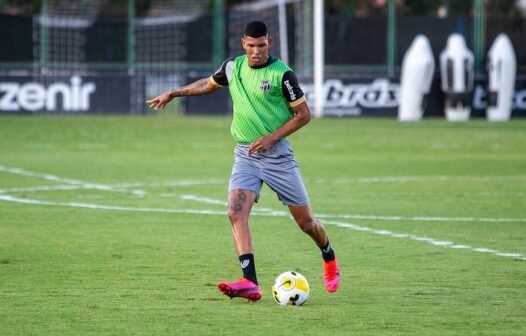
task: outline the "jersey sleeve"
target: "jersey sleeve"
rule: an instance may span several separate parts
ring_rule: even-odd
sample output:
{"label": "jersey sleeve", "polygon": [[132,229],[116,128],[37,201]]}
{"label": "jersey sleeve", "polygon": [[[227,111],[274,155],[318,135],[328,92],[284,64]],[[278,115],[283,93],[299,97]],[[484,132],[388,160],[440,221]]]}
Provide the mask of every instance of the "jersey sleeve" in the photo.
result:
{"label": "jersey sleeve", "polygon": [[230,69],[234,58],[233,57],[225,60],[222,64],[220,68],[210,77],[210,81],[215,85],[221,87],[228,86],[229,80],[229,76],[228,72]]}
{"label": "jersey sleeve", "polygon": [[300,87],[298,83],[297,77],[293,71],[288,71],[283,75],[282,82],[282,91],[283,95],[288,102],[291,107],[297,106],[298,105],[305,101],[305,97],[304,93]]}

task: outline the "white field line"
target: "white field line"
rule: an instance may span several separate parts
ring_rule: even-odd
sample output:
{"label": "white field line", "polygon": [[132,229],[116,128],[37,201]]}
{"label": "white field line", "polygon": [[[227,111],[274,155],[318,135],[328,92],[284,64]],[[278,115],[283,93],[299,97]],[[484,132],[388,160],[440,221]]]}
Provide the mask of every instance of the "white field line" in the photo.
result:
{"label": "white field line", "polygon": [[19,203],[28,204],[69,207],[94,209],[123,211],[144,212],[174,213],[183,214],[197,214],[220,215],[226,215],[226,211],[204,210],[179,209],[159,208],[153,208],[133,207],[113,205],[106,205],[89,203],[69,202],[56,202],[52,201],[22,198],[1,194],[0,195],[0,200]]}
{"label": "white field line", "polygon": [[[440,182],[473,180],[476,181],[487,181],[526,180],[526,176],[519,175],[513,176],[394,176],[372,177],[366,177],[350,179],[338,179],[332,180],[320,179],[312,180],[306,179],[307,183],[322,184],[350,184],[355,183],[359,184],[395,182],[429,182],[436,181]],[[219,179],[209,179],[207,180],[194,180],[178,181],[158,182],[142,183],[138,182],[122,183],[103,186],[119,189],[145,187],[171,187],[201,185],[211,185],[226,184],[227,181]],[[66,179],[47,174],[42,174],[31,172],[17,168],[7,168],[0,165],[0,171],[4,171],[22,175],[42,178],[52,181],[74,183],[80,189],[86,186],[97,186],[97,184],[91,184],[80,181],[81,180]],[[61,190],[71,190],[75,188],[68,189],[64,186],[38,186],[34,187],[11,189],[2,189],[6,192],[13,191]]]}
{"label": "white field line", "polygon": [[[18,203],[81,208],[122,211],[149,212],[189,214],[212,215],[226,215],[226,211],[203,210],[181,209],[153,208],[131,207],[124,206],[104,205],[89,203],[67,202],[56,202],[40,200],[14,197],[0,194],[0,200]],[[397,233],[387,230],[380,230],[348,223],[336,221],[324,221],[325,224],[335,225],[342,228],[346,228],[358,231],[397,238],[403,238],[427,243],[432,245],[446,247],[456,249],[465,249],[481,253],[487,253],[505,257],[509,257],[520,260],[526,260],[526,256],[519,253],[513,253],[501,252],[497,250],[481,247],[476,248],[468,245],[462,245],[447,241],[442,241],[427,237],[421,237],[410,234],[401,233]],[[283,216],[282,212],[275,211],[271,212],[265,212],[259,211],[252,214],[258,216]]]}
{"label": "white field line", "polygon": [[526,181],[526,175],[496,176],[472,176],[467,175],[463,176],[389,176],[367,177],[362,177],[346,179],[333,179],[329,180],[325,179],[305,180],[308,182],[319,184],[350,184],[355,183],[360,184],[375,183],[398,182],[431,182],[464,181],[468,180],[481,181],[496,181],[521,180]]}
{"label": "white field line", "polygon": [[229,206],[228,205],[228,202],[223,201],[204,197],[200,197],[195,195],[191,195],[185,194],[186,195],[182,195],[179,197],[185,200],[189,200],[196,201],[202,203],[217,205],[221,205],[225,207]]}
{"label": "white field line", "polygon": [[39,178],[50,181],[65,183],[69,184],[78,185],[85,184],[82,181],[74,179],[63,178],[53,175],[49,174],[45,174],[33,172],[18,168],[11,168],[0,165],[0,171],[2,171],[10,173],[19,175]]}
{"label": "white field line", "polygon": [[[131,192],[127,189],[141,187],[174,187],[187,186],[202,185],[223,184],[227,182],[220,180],[188,180],[186,181],[154,182],[152,183],[122,183],[110,185],[104,185],[108,189],[95,188],[95,186],[100,186],[100,185],[88,183],[80,184],[50,185],[45,185],[2,189],[0,189],[0,193],[21,192],[44,191],[67,190],[90,189],[108,190],[112,191],[127,192]],[[145,194],[148,192],[138,189],[130,191],[135,194]]]}
{"label": "white field line", "polygon": [[320,214],[316,217],[325,218],[335,218],[354,219],[375,220],[398,221],[423,221],[456,222],[526,222],[526,218],[497,218],[475,217],[447,217],[439,216],[441,217],[433,216],[435,217],[419,216],[410,217],[398,216],[374,216],[370,215],[348,214],[333,215],[329,214]]}
{"label": "white field line", "polygon": [[143,197],[148,193],[144,190],[136,189],[130,190],[126,188],[114,188],[109,185],[105,185],[104,189],[101,185],[91,184],[77,185],[46,185],[26,187],[11,188],[5,189],[0,189],[0,194],[16,193],[21,192],[48,191],[61,191],[82,190],[80,189],[89,190],[98,190],[134,194],[132,195]]}
{"label": "white field line", "polygon": [[[186,195],[181,195],[180,198],[187,200],[191,200],[207,204],[217,205],[221,205],[226,207],[228,206],[228,202],[226,202],[219,200],[203,197],[201,197],[196,195],[184,194]],[[253,211],[274,212],[277,213],[282,216],[282,212],[276,211],[272,209],[268,208],[258,208],[257,210],[253,208]]]}
{"label": "white field line", "polygon": [[43,185],[41,186],[20,187],[16,188],[0,189],[0,193],[25,192],[42,191],[68,190],[74,190],[85,189],[83,185]]}
{"label": "white field line", "polygon": [[[0,189],[0,193],[41,191],[64,190],[87,189],[94,189],[106,191],[121,192],[125,193],[130,192],[134,195],[142,197],[148,193],[142,189],[127,190],[128,188],[149,187],[168,187],[202,185],[219,184],[225,183],[225,181],[216,179],[202,180],[171,181],[167,182],[137,183],[123,183],[111,185],[94,184],[74,179],[63,178],[53,175],[33,172],[18,168],[10,168],[0,165],[0,171],[27,176],[35,177],[58,182],[67,183],[66,185],[40,186],[20,188]],[[333,218],[394,221],[431,221],[476,222],[526,222],[526,218],[496,218],[474,217],[452,217],[436,216],[432,217],[424,216],[409,217],[399,216],[387,216],[352,214],[341,214],[337,215],[329,214],[316,214],[320,218]],[[464,180],[468,179],[475,180],[526,180],[526,176],[519,175],[517,176],[465,176],[461,177],[447,176],[402,176],[368,177],[352,179],[338,180],[331,181],[331,183],[338,181],[338,183],[367,183],[390,182],[421,181],[434,181]],[[225,202],[200,197],[193,195],[183,195],[183,199],[199,201],[210,204],[222,205],[227,206]],[[274,212],[272,209],[260,208],[253,211]],[[328,181],[320,180],[315,183],[329,183]],[[279,210],[276,214],[283,215]]]}
{"label": "white field line", "polygon": [[[121,188],[115,187],[109,185],[90,183],[79,180],[60,177],[55,175],[33,172],[18,168],[13,168],[7,167],[0,165],[0,171],[2,171],[13,174],[31,177],[40,178],[45,180],[57,182],[64,183],[68,185],[74,185],[84,189],[94,189],[106,191],[119,192],[131,192],[125,188]],[[134,195],[143,196],[147,193],[143,190],[137,189],[131,191]],[[1,189],[0,192],[4,192]]]}
{"label": "white field line", "polygon": [[176,181],[158,182],[140,183],[142,182],[120,183],[113,185],[114,187],[121,188],[149,187],[174,187],[183,186],[206,185],[211,185],[226,184],[227,181],[219,179],[208,179],[204,180],[190,180]]}
{"label": "white field line", "polygon": [[[457,181],[471,180],[478,181],[504,181],[509,180],[513,181],[517,180],[522,181],[522,180],[526,181],[526,175],[496,176],[469,176],[391,176],[369,177],[342,179],[335,179],[331,180],[323,179],[305,179],[306,183],[323,184],[351,184],[355,183],[360,184],[375,183],[398,182],[430,182],[434,181],[438,182]],[[226,184],[228,181],[220,179],[210,179],[206,180],[199,180],[177,181],[142,183],[138,182],[122,183],[113,185],[114,187],[119,188],[148,187],[188,186],[195,185],[218,184]]]}
{"label": "white field line", "polygon": [[[395,216],[378,216],[354,214],[322,214],[316,214],[316,217],[321,218],[336,218],[351,219],[374,220],[397,221],[431,221],[454,222],[526,222],[526,218],[495,218],[473,217],[435,217],[417,216],[413,217]],[[227,206],[227,203],[222,201],[193,195],[183,195],[180,197],[187,200],[191,200],[207,204],[216,205],[222,205]],[[269,212],[281,216],[288,215],[288,212],[275,210],[267,208],[254,208],[252,212]]]}
{"label": "white field line", "polygon": [[488,253],[504,257],[509,257],[521,260],[526,260],[526,256],[519,253],[513,253],[501,252],[497,250],[482,247],[476,248],[468,245],[456,244],[450,241],[442,241],[427,237],[421,237],[413,235],[413,234],[397,233],[387,230],[380,230],[348,223],[333,221],[324,221],[325,224],[335,225],[339,227],[352,229],[357,231],[368,232],[373,234],[387,236],[395,238],[403,238],[427,243],[432,245],[456,249],[465,249],[481,253]]}
{"label": "white field line", "polygon": [[[465,222],[526,222],[526,218],[498,218],[476,217],[455,217],[433,216],[434,217],[422,216],[407,217],[401,216],[383,216],[373,215],[351,214],[325,214],[321,213],[316,216],[322,218],[336,218],[351,219],[374,220],[397,221],[412,221]],[[124,192],[128,192],[127,188],[131,185],[107,186],[108,188],[104,189],[99,188],[92,184],[72,185],[67,185],[38,186],[17,188],[0,189],[0,194],[6,194],[14,192],[49,191],[62,190],[95,189],[103,190],[107,190],[112,187],[111,191]],[[186,194],[181,196],[182,199],[191,200],[208,204],[227,206],[227,202],[220,201],[193,195]],[[217,182],[217,180],[199,181],[193,181],[170,182],[169,186],[185,186],[207,184],[213,181]],[[147,192],[139,189],[135,189],[131,191],[133,195],[144,196]],[[266,208],[257,208],[252,211],[258,211],[275,212],[274,210]],[[280,215],[287,212],[276,211]],[[156,182],[154,185],[159,186]],[[170,195],[175,197],[175,194]]]}
{"label": "white field line", "polygon": [[[87,183],[80,180],[64,178],[48,174],[37,173],[17,168],[10,168],[0,165],[0,171],[21,175],[40,178],[51,181],[66,183],[68,185],[56,186],[42,186],[23,188],[0,189],[0,200],[29,204],[34,204],[123,211],[155,212],[196,214],[225,215],[225,211],[179,209],[143,208],[71,202],[55,202],[43,200],[20,198],[1,194],[12,191],[63,190],[88,189],[95,189],[108,191],[129,192],[125,189],[143,186],[184,186],[208,184],[224,184],[223,180],[201,180],[179,181],[159,183],[132,183],[113,185],[115,186]],[[393,233],[387,230],[378,230],[343,222],[325,221],[325,223],[381,235],[427,242],[434,245],[458,249],[469,249],[482,253],[490,253],[500,256],[511,257],[522,260],[526,260],[526,256],[516,253],[503,253],[489,248],[476,248],[466,245],[461,245],[445,241],[439,241],[432,238],[420,237],[408,234]],[[365,183],[390,182],[421,181],[447,181],[457,179],[464,180],[468,179],[477,180],[526,180],[526,176],[465,176],[461,177],[443,176],[427,176],[375,177],[327,181],[323,180],[316,180],[315,183]],[[514,222],[525,222],[526,218],[487,218],[465,217],[426,217],[378,216],[343,214],[338,215],[318,214],[319,218],[336,218],[382,220],[415,221],[451,221]],[[253,215],[266,216],[291,216],[287,211],[276,211],[266,208],[260,208],[253,211]],[[213,199],[200,197],[195,195],[183,195],[182,199],[194,200],[200,202],[225,206],[226,202]],[[145,191],[139,189],[130,191],[137,195],[146,195]]]}

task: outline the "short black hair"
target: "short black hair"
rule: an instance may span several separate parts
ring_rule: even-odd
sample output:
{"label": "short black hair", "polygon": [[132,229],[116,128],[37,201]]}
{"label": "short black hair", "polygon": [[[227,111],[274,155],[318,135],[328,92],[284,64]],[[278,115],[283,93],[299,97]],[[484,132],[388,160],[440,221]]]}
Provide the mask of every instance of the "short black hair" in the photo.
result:
{"label": "short black hair", "polygon": [[244,35],[248,37],[258,38],[263,36],[267,36],[267,27],[265,23],[261,21],[252,21],[247,24],[244,31]]}

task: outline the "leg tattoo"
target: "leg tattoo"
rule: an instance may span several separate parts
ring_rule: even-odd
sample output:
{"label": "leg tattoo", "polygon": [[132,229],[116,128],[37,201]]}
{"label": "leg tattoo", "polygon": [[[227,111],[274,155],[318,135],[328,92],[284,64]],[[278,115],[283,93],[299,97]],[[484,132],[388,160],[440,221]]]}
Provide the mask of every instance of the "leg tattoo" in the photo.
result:
{"label": "leg tattoo", "polygon": [[243,210],[243,205],[241,204],[245,202],[247,198],[246,194],[242,191],[239,191],[237,195],[237,199],[235,200],[233,205],[230,206],[231,209],[237,212],[239,212]]}

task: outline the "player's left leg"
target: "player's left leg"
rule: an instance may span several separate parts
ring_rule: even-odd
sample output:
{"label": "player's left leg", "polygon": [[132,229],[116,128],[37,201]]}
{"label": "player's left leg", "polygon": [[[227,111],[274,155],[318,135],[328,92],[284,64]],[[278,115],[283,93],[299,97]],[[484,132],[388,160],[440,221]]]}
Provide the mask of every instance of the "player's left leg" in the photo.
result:
{"label": "player's left leg", "polygon": [[229,296],[230,298],[239,297],[245,298],[251,301],[256,301],[260,299],[262,294],[258,285],[254,261],[252,237],[250,231],[248,221],[249,215],[256,198],[256,193],[250,190],[242,189],[235,189],[229,192],[229,206],[228,215],[232,225],[232,233],[243,274],[243,278],[233,282],[218,282],[218,289],[225,295]]}
{"label": "player's left leg", "polygon": [[288,206],[290,212],[298,225],[302,231],[309,235],[316,243],[320,247],[324,247],[328,242],[328,238],[325,230],[322,224],[314,215],[309,204],[301,206]]}
{"label": "player's left leg", "polygon": [[310,236],[321,250],[322,254],[324,270],[324,283],[327,291],[334,292],[338,289],[340,280],[339,268],[335,253],[328,239],[327,234],[323,225],[314,215],[309,204],[301,206],[288,206],[291,214],[302,231]]}
{"label": "player's left leg", "polygon": [[262,179],[278,196],[282,203],[288,207],[293,217],[301,229],[311,237],[322,251],[324,271],[324,282],[326,289],[330,292],[334,292],[338,288],[340,278],[339,273],[339,269],[334,252],[329,242],[324,226],[316,219],[310,206],[309,198],[298,166],[294,158],[290,145],[285,138],[276,143],[271,151],[261,153],[261,159],[259,163],[262,167],[263,175]]}

